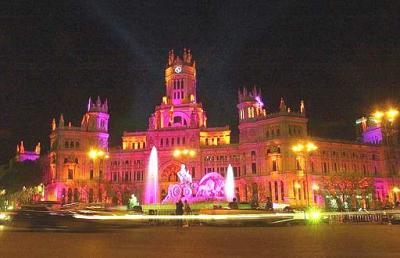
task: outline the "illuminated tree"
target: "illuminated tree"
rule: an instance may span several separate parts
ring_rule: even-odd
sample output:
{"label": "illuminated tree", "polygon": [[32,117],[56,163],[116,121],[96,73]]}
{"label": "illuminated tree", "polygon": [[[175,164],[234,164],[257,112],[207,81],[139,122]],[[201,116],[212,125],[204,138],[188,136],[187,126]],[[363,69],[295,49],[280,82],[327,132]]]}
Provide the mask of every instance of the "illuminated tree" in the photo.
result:
{"label": "illuminated tree", "polygon": [[[353,208],[353,209],[357,207],[357,197],[360,198],[360,197],[366,201],[367,198],[371,197],[374,192],[373,179],[368,177],[363,177],[351,172],[341,172],[334,175],[323,178],[320,191],[326,200],[334,198],[338,206],[337,208],[340,210],[347,208]],[[326,207],[332,208],[328,202]]]}

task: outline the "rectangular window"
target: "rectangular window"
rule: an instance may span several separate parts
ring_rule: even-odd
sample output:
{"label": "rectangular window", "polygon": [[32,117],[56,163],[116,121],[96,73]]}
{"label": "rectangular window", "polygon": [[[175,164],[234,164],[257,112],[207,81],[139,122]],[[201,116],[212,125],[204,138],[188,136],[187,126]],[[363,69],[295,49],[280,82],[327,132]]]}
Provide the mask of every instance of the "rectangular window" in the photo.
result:
{"label": "rectangular window", "polygon": [[301,170],[301,166],[300,161],[299,159],[296,159],[296,168],[297,170]]}
{"label": "rectangular window", "polygon": [[296,188],[296,183],[297,182],[293,181],[293,190],[294,198],[297,199]]}
{"label": "rectangular window", "polygon": [[195,171],[195,167],[192,167],[192,178],[195,178],[195,174],[196,176]]}
{"label": "rectangular window", "polygon": [[256,163],[252,163],[252,174],[256,174]]}
{"label": "rectangular window", "polygon": [[272,197],[272,186],[271,182],[268,183],[269,187],[269,197],[273,198]]}
{"label": "rectangular window", "polygon": [[274,160],[272,162],[272,171],[277,171],[278,170],[277,167],[277,162],[278,161]]}
{"label": "rectangular window", "polygon": [[278,188],[278,184],[276,180],[274,183],[274,185],[275,201],[278,201],[279,199]]}
{"label": "rectangular window", "polygon": [[72,180],[74,175],[74,173],[73,169],[68,169],[68,179]]}
{"label": "rectangular window", "polygon": [[94,173],[92,168],[90,171],[90,179],[93,179]]}

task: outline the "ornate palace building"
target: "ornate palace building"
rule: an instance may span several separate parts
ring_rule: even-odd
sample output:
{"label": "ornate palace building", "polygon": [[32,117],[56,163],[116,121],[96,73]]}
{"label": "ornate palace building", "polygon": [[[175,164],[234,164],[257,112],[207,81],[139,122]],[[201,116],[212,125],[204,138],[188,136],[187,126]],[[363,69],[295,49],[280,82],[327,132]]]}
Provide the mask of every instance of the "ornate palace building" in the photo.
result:
{"label": "ornate palace building", "polygon": [[[399,200],[400,150],[398,146],[398,132],[393,125],[393,119],[387,127],[380,121],[364,119],[360,120],[360,140],[355,142],[310,137],[307,126],[308,122],[304,102],[299,100],[298,110],[291,110],[281,98],[278,112],[273,113],[266,109],[260,91],[255,88],[250,90],[244,89],[238,92],[239,143],[231,143],[230,126],[208,127],[206,113],[196,93],[196,66],[190,51],[184,50],[182,57],[176,55],[170,50],[165,71],[165,95],[150,117],[147,131],[122,133],[122,147],[108,148],[108,122],[109,118],[107,102],[89,100],[87,111],[83,116],[81,126],[66,125],[62,115],[57,123],[53,120],[50,138],[50,174],[46,191],[48,199],[69,202],[108,202],[118,204],[126,203],[132,192],[143,201],[147,166],[151,148],[155,146],[158,150],[159,164],[159,201],[167,195],[169,185],[177,182],[177,174],[181,164],[185,164],[195,182],[211,171],[225,175],[228,165],[232,165],[234,172],[237,198],[244,202],[256,201],[264,202],[268,196],[276,203],[285,203],[297,206],[312,204],[323,205],[327,202],[331,202],[338,188],[356,193],[354,203],[365,199],[368,205],[375,201]],[[393,129],[388,133],[388,126]]]}

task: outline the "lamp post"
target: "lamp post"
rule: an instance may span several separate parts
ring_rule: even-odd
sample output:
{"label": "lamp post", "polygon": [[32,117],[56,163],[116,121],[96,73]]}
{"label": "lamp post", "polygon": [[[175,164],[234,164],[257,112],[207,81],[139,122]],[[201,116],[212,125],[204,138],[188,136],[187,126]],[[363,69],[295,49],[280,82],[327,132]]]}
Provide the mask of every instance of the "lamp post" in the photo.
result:
{"label": "lamp post", "polygon": [[[308,184],[309,186],[308,177],[308,171],[306,167],[306,158],[308,158],[312,152],[316,150],[318,148],[315,144],[311,142],[306,142],[308,143],[299,143],[292,146],[292,150],[295,154],[299,155],[304,156],[304,168],[306,183],[306,195],[307,207],[311,206],[310,205],[309,198],[309,191]],[[300,186],[297,182],[297,185],[295,185],[295,188],[299,188]]]}
{"label": "lamp post", "polygon": [[377,126],[381,128],[382,138],[384,144],[387,149],[387,159],[388,159],[390,175],[392,176],[392,181],[393,187],[392,191],[393,193],[394,201],[396,201],[396,194],[400,191],[398,187],[395,186],[395,180],[394,178],[396,173],[392,169],[392,154],[391,150],[393,142],[393,136],[396,132],[396,129],[394,123],[399,115],[399,110],[395,108],[389,108],[388,110],[384,111],[379,110],[375,111],[372,115],[373,119]]}
{"label": "lamp post", "polygon": [[[184,148],[186,149],[175,149],[172,154],[175,159],[186,166],[185,161],[186,163],[189,158],[194,158],[197,154],[195,150],[194,149],[190,149]],[[192,175],[193,178],[193,173],[191,173]]]}
{"label": "lamp post", "polygon": [[[87,154],[89,158],[93,161],[93,175],[94,177],[95,167],[95,161],[98,159],[103,159],[101,158],[108,159],[109,157],[109,155],[104,151],[100,149],[95,149],[91,148]],[[98,197],[97,199],[99,200],[101,192],[100,193],[100,189],[101,179],[102,175],[100,175],[100,165],[99,163],[98,176]],[[104,164],[103,165],[104,167]]]}

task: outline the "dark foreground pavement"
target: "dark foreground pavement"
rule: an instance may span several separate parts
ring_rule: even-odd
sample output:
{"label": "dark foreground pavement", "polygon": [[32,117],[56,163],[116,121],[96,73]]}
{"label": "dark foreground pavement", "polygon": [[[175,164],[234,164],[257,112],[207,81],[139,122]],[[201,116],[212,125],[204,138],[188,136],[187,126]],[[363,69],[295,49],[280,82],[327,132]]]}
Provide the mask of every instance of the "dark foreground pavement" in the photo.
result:
{"label": "dark foreground pavement", "polygon": [[0,227],[0,257],[317,257],[400,257],[400,225],[370,225],[323,225],[280,227],[203,227],[199,226],[190,228],[160,227],[149,227],[82,233],[67,232],[15,231]]}

